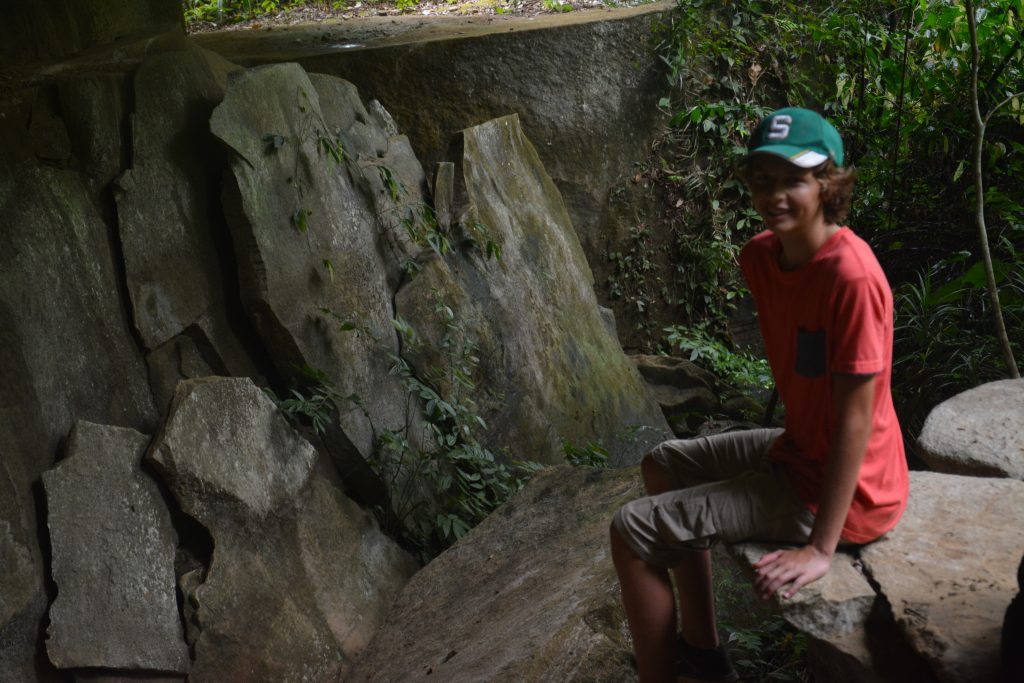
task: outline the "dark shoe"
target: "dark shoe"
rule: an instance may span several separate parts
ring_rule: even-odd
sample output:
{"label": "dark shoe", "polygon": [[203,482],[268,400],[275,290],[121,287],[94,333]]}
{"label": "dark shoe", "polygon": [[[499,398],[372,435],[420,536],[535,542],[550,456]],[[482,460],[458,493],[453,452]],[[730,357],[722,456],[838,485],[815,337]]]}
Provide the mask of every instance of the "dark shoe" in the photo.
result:
{"label": "dark shoe", "polygon": [[738,680],[738,675],[733,667],[727,651],[722,644],[712,649],[705,649],[692,646],[679,637],[677,643],[677,683],[731,683]]}

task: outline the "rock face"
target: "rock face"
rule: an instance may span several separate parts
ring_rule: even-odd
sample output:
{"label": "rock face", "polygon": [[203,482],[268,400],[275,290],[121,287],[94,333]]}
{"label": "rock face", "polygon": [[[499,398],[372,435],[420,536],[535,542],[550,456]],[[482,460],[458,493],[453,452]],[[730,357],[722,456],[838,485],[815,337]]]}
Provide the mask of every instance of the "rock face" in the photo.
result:
{"label": "rock face", "polygon": [[923,459],[935,470],[948,473],[981,476],[1008,477],[1020,480],[1024,479],[1024,432],[1021,428],[1024,423],[1024,381],[1011,379],[993,382],[979,386],[950,398],[934,408],[927,418],[918,441]]}
{"label": "rock face", "polygon": [[639,475],[635,468],[620,470],[586,470],[561,467],[544,471],[513,499],[419,573],[408,584],[366,653],[346,680],[387,682],[426,677],[456,683],[463,681],[524,682],[542,681],[619,683],[637,680],[629,658],[615,574],[608,550],[608,527],[612,512],[639,493]]}
{"label": "rock face", "polygon": [[174,555],[177,536],[156,484],[140,467],[149,437],[132,430],[78,422],[69,437],[68,458],[42,476],[47,498],[48,522],[53,553],[53,575],[59,595],[51,607],[47,649],[50,660],[59,668],[96,667],[187,673],[189,658],[175,595]]}
{"label": "rock face", "polygon": [[171,0],[146,0],[130,3],[110,3],[103,0],[53,0],[43,3],[31,3],[12,6],[0,31],[0,52],[5,62],[33,62],[71,54],[90,47],[110,43],[128,34],[158,28],[163,29],[181,23],[181,5]]}
{"label": "rock face", "polygon": [[[845,636],[864,627],[870,615],[877,596],[863,572],[855,566],[850,555],[840,552],[836,557],[826,579],[808,585],[787,601],[775,598],[778,607],[782,609],[787,621],[803,632],[823,640]],[[751,542],[731,546],[730,551],[742,564],[752,565],[775,547]]]}
{"label": "rock face", "polygon": [[2,107],[0,172],[0,381],[12,399],[0,402],[0,552],[5,559],[0,577],[0,680],[31,680],[35,675],[36,642],[47,603],[33,484],[56,459],[60,443],[78,418],[147,431],[155,428],[157,420],[143,362],[121,308],[115,262],[106,226],[91,199],[88,186],[80,174],[37,162],[24,126],[29,118],[17,104]]}
{"label": "rock face", "polygon": [[[514,115],[463,130],[454,196],[463,236],[473,236],[469,247],[447,257],[431,259],[396,295],[397,314],[412,325],[426,343],[410,358],[421,376],[429,376],[432,368],[446,367],[445,349],[451,347],[453,325],[437,319],[437,305],[449,307],[457,333],[475,344],[481,358],[502,360],[480,366],[473,399],[490,428],[487,441],[499,448],[507,448],[517,457],[551,463],[560,461],[563,439],[580,446],[592,440],[604,444],[616,465],[635,464],[651,445],[670,436],[658,406],[603,321],[592,286],[592,276],[557,189],[551,181]],[[486,258],[490,241],[500,249],[500,260]]]}
{"label": "rock face", "polygon": [[339,493],[323,477],[313,476],[316,454],[312,446],[291,429],[269,399],[249,379],[213,378],[181,382],[164,429],[148,454],[186,514],[205,526],[213,540],[213,556],[205,577],[192,576],[185,584],[198,633],[193,633],[195,656],[191,676],[194,680],[225,681],[273,680],[278,681],[328,680],[342,676],[354,657],[363,649],[398,590],[415,569],[414,561],[378,531],[372,517]]}

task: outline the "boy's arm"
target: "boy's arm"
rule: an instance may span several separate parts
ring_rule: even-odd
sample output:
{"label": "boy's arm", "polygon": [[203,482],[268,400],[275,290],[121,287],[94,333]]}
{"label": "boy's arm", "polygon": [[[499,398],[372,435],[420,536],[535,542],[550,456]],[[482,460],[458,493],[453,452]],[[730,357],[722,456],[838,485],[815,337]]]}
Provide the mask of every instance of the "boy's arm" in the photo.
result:
{"label": "boy's arm", "polygon": [[832,376],[833,402],[837,417],[836,430],[826,463],[819,507],[808,544],[800,549],[774,551],[764,556],[754,565],[756,573],[754,591],[760,598],[767,599],[780,587],[791,584],[785,594],[786,599],[792,596],[802,587],[824,576],[829,570],[853,496],[871,432],[875,380],[874,375],[836,375]]}

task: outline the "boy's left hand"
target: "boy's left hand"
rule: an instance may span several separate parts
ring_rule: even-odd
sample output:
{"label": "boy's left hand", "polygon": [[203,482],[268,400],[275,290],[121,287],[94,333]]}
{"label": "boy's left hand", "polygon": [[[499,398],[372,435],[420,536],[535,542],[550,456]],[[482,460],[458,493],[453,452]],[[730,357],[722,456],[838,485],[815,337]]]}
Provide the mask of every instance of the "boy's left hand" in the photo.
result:
{"label": "boy's left hand", "polygon": [[812,545],[807,545],[797,549],[777,550],[765,555],[754,564],[756,575],[753,587],[755,594],[762,599],[767,600],[781,587],[790,584],[784,595],[786,599],[790,598],[802,587],[824,576],[831,567],[832,556],[823,552]]}

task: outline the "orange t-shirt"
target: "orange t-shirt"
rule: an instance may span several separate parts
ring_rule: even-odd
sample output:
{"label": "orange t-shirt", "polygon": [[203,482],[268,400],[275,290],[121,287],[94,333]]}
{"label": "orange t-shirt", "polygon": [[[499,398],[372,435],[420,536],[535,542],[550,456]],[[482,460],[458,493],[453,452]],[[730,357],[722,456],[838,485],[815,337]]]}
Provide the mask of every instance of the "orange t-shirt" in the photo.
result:
{"label": "orange t-shirt", "polygon": [[890,389],[893,340],[893,303],[891,289],[869,245],[845,226],[830,237],[809,262],[794,271],[782,271],[777,262],[782,246],[773,234],[765,231],[750,240],[741,252],[740,264],[756,303],[766,352],[780,397],[785,406],[785,432],[773,445],[769,458],[784,465],[795,490],[813,512],[817,512],[827,456],[836,425],[831,392],[831,374],[875,374],[872,430],[852,502],[841,537],[857,544],[872,541],[895,526],[905,507],[908,495],[908,472],[900,429],[892,401]]}

